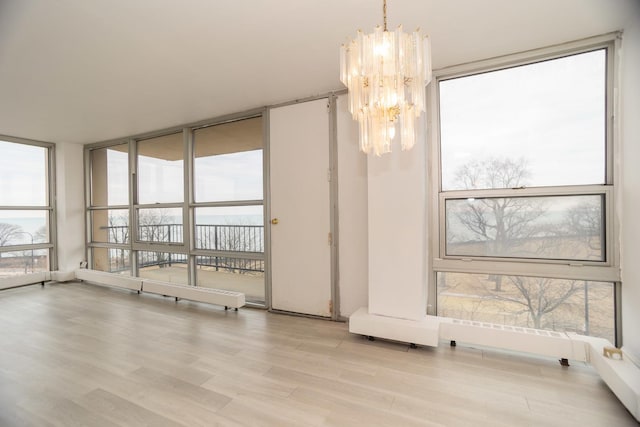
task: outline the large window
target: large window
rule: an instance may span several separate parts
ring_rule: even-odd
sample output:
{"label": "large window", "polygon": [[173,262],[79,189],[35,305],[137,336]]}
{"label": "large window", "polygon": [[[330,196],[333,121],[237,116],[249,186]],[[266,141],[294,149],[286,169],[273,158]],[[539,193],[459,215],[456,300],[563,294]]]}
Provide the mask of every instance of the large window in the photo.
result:
{"label": "large window", "polygon": [[0,140],[0,278],[47,271],[54,267],[54,240],[51,226],[53,215],[51,176],[53,170],[52,145],[25,141],[19,142],[12,140]]}
{"label": "large window", "polygon": [[195,129],[193,134],[194,156],[194,236],[193,241],[196,257],[196,285],[205,287],[238,290],[244,293],[248,301],[264,303],[264,226],[263,203],[263,153],[262,118],[254,118]]}
{"label": "large window", "polygon": [[127,143],[121,143],[104,148],[93,149],[89,152],[90,174],[90,192],[88,213],[90,256],[93,268],[101,271],[116,272],[123,274],[130,274],[131,262],[129,258],[130,252],[131,233],[129,228],[130,218],[129,189],[129,159],[128,155],[129,147]]}
{"label": "large window", "polygon": [[169,133],[88,148],[91,177],[91,191],[87,217],[90,231],[89,251],[92,268],[183,284],[244,292],[249,302],[264,303],[263,139],[262,117],[255,117],[235,121],[181,129]]}
{"label": "large window", "polygon": [[439,185],[434,190],[434,258],[432,262],[437,288],[435,298],[437,314],[465,319],[596,335],[615,341],[615,283],[619,281],[615,249],[613,216],[609,214],[613,201],[612,159],[613,145],[608,119],[611,115],[612,41],[599,41],[569,46],[564,50],[535,52],[529,59],[521,55],[441,71],[432,90],[438,107],[437,133],[439,160]]}

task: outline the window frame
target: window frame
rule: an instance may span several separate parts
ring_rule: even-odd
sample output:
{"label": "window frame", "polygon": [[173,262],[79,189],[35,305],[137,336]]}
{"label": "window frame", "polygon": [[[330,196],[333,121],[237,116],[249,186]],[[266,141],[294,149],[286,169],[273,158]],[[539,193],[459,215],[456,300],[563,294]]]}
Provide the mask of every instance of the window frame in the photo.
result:
{"label": "window frame", "polygon": [[[190,237],[190,247],[189,276],[191,285],[197,286],[198,280],[198,257],[223,257],[247,259],[262,262],[266,269],[267,260],[266,255],[267,250],[266,238],[267,228],[265,223],[266,213],[266,199],[268,180],[268,173],[265,166],[268,162],[265,132],[265,124],[268,120],[268,114],[262,111],[258,114],[249,114],[235,119],[208,123],[203,125],[191,127],[189,135],[189,182],[193,184],[189,189],[188,196],[184,198],[188,203],[189,220],[191,225],[189,229]],[[234,121],[238,121],[261,118],[263,133],[262,160],[263,186],[262,199],[249,200],[196,201],[196,177],[195,158],[196,154],[195,143],[195,132],[200,129],[224,124]],[[197,223],[196,218],[196,209],[201,208],[240,207],[244,206],[262,206],[263,214],[263,232],[264,252],[247,252],[225,251],[209,249],[197,248],[195,235]],[[266,282],[266,270],[265,273],[265,300],[267,299]]]}
{"label": "window frame", "polygon": [[[479,261],[510,262],[557,264],[567,264],[585,266],[612,267],[610,248],[612,244],[611,218],[612,214],[613,189],[609,186],[595,185],[587,186],[563,187],[538,187],[511,189],[472,190],[461,190],[441,192],[438,199],[439,210],[438,214],[440,223],[438,239],[439,243],[439,258],[446,260]],[[513,257],[448,255],[446,251],[446,201],[451,200],[457,200],[471,198],[481,199],[486,198],[512,198],[535,197],[574,196],[591,196],[589,195],[602,196],[604,200],[603,231],[605,236],[603,243],[604,260],[577,260],[542,258],[525,258]]]}
{"label": "window frame", "polygon": [[48,215],[45,222],[48,228],[48,242],[40,243],[0,246],[0,253],[42,250],[48,250],[49,256],[48,271],[54,271],[58,269],[57,258],[57,224],[55,203],[56,199],[55,162],[55,144],[51,143],[4,135],[0,135],[0,140],[5,142],[39,147],[46,150],[45,170],[46,184],[46,203],[42,205],[4,205],[0,206],[0,210],[5,211],[46,211]]}
{"label": "window frame", "polygon": [[[188,285],[197,287],[197,258],[204,256],[223,256],[262,261],[266,268],[266,250],[267,246],[265,234],[265,252],[251,252],[217,251],[205,249],[197,249],[194,241],[195,227],[195,208],[211,207],[261,206],[265,219],[267,182],[267,142],[265,138],[265,124],[268,116],[265,108],[201,122],[118,139],[85,145],[85,224],[86,240],[85,249],[89,269],[93,264],[93,248],[120,249],[129,250],[129,273],[134,277],[141,277],[138,259],[141,252],[159,252],[186,256],[188,269]],[[263,180],[263,199],[230,201],[195,202],[195,164],[194,132],[198,129],[262,117],[263,153],[262,166]],[[138,162],[138,142],[178,133],[182,133],[183,149],[183,200],[178,202],[162,203],[139,203]],[[124,205],[93,206],[92,163],[91,151],[102,149],[127,144],[128,150],[128,181],[129,203]],[[138,229],[139,210],[154,208],[182,209],[183,242],[156,242],[140,240]],[[93,239],[92,213],[96,211],[106,211],[126,208],[129,212],[129,243],[118,243],[98,242]]]}
{"label": "window frame", "polygon": [[[572,42],[434,70],[434,77],[427,89],[430,108],[428,117],[429,193],[430,208],[428,212],[430,239],[430,255],[428,259],[428,271],[434,285],[429,287],[428,314],[437,315],[437,289],[435,277],[438,272],[494,274],[612,282],[618,299],[620,278],[619,259],[618,219],[614,213],[616,190],[614,179],[615,148],[614,137],[616,133],[614,118],[615,75],[616,48],[621,34],[617,32]],[[442,191],[439,81],[468,76],[550,60],[602,49],[606,49],[605,138],[605,185],[583,185],[471,190],[456,190]],[[568,195],[603,195],[605,204],[603,225],[605,237],[603,244],[605,259],[601,261],[578,261],[524,258],[509,258],[478,256],[455,256],[446,254],[445,206],[446,200],[473,197],[567,196]]]}
{"label": "window frame", "polygon": [[[127,139],[121,139],[103,143],[99,143],[84,147],[85,179],[85,258],[88,262],[87,268],[93,268],[94,256],[93,249],[120,249],[129,251],[129,274],[132,274],[131,267],[132,258],[131,251],[131,243],[132,239],[131,228],[132,215],[131,210],[131,142]],[[106,149],[121,145],[126,145],[128,162],[127,171],[127,179],[128,183],[127,187],[129,203],[125,205],[121,204],[110,205],[94,204],[94,196],[92,150]],[[102,242],[94,240],[93,233],[93,216],[94,212],[116,210],[119,209],[124,209],[128,210],[129,216],[129,238],[127,243],[118,243]]]}

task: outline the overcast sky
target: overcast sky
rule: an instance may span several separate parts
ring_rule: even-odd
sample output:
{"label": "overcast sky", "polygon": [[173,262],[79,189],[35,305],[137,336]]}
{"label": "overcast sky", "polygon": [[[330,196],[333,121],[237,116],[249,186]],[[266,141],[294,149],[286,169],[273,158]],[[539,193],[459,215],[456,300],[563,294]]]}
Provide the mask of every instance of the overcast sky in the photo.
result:
{"label": "overcast sky", "polygon": [[532,175],[529,186],[604,184],[605,163],[605,51],[601,50],[549,61],[440,82],[442,167],[443,189],[461,189],[455,178],[455,172],[467,162],[493,157],[517,159],[524,158]]}
{"label": "overcast sky", "polygon": [[[0,205],[21,206],[47,206],[46,189],[46,148],[0,141]],[[20,211],[18,216],[28,218],[44,218],[46,214],[41,211]],[[0,211],[0,219],[16,217],[16,211]]]}

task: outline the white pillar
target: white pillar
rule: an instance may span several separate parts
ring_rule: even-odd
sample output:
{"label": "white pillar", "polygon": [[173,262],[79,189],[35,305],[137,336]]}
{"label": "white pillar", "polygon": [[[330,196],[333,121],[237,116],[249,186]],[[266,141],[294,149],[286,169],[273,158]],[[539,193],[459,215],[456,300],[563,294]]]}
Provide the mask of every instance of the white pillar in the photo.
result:
{"label": "white pillar", "polygon": [[84,199],[83,146],[78,144],[58,143],[56,147],[56,159],[57,229],[58,259],[58,271],[71,271],[76,269],[85,258],[84,245]]}
{"label": "white pillar", "polygon": [[426,316],[426,217],[425,144],[421,140],[409,151],[401,151],[398,145],[394,147],[394,151],[381,157],[369,156],[368,167],[368,225],[369,257],[369,313],[384,316],[421,321]]}
{"label": "white pillar", "polygon": [[427,170],[425,137],[421,136],[411,151],[402,152],[398,144],[392,147],[393,152],[379,158],[369,155],[367,167],[368,207],[368,307],[363,307],[350,316],[349,332],[375,337],[424,345],[437,346],[439,341],[439,321],[437,317],[426,316],[427,298],[427,210],[426,183]]}

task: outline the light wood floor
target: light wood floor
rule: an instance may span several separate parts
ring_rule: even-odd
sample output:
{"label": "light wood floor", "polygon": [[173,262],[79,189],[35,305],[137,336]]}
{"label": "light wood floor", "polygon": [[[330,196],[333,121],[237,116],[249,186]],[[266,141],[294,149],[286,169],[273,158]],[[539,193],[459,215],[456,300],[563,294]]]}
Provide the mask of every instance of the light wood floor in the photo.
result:
{"label": "light wood floor", "polygon": [[561,368],[557,361],[462,347],[410,348],[406,345],[381,341],[372,342],[348,333],[346,324],[267,313],[253,308],[224,312],[224,308],[78,283],[22,287],[0,292],[0,425],[67,426],[209,426],[216,425],[283,426],[326,425],[349,426],[616,426],[638,425],[591,368],[574,362],[570,368]]}

